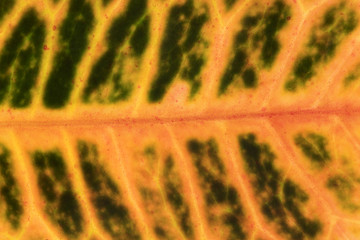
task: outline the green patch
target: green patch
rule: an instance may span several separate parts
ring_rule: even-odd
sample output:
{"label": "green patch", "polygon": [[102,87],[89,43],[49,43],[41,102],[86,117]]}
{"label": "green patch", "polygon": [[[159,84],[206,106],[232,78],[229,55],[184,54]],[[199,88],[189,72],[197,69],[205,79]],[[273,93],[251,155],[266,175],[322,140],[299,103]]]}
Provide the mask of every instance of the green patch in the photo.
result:
{"label": "green patch", "polygon": [[239,45],[243,44],[247,42],[249,38],[249,33],[247,29],[244,29],[240,31],[236,34],[234,41],[235,43],[235,45]]}
{"label": "green patch", "polygon": [[130,0],[125,11],[125,12],[115,19],[110,28],[107,34],[107,41],[110,49],[116,50],[119,46],[123,44],[126,38],[129,34],[131,30],[130,28],[138,22],[146,13],[147,4],[147,0]]}
{"label": "green patch", "polygon": [[164,37],[162,41],[160,50],[159,71],[156,77],[152,82],[149,93],[148,98],[149,102],[157,102],[161,100],[164,96],[170,84],[173,80],[177,74],[180,69],[181,64],[183,56],[183,52],[180,43],[186,28],[186,20],[190,17],[193,10],[193,5],[192,1],[188,0],[182,5],[177,5],[173,6],[170,10],[169,16],[167,20],[167,25],[165,30]]}
{"label": "green patch", "polygon": [[342,200],[347,200],[352,193],[354,189],[354,187],[350,180],[343,176],[340,175],[330,176],[326,184],[326,186],[330,189],[335,191],[338,198]]}
{"label": "green patch", "polygon": [[[101,103],[114,103],[127,100],[130,96],[133,90],[133,82],[122,79],[127,76],[123,72],[124,62],[130,58],[139,58],[144,52],[148,43],[150,35],[149,29],[150,25],[150,17],[146,14],[147,6],[147,0],[131,0],[128,4],[126,10],[113,21],[106,35],[107,49],[96,62],[93,67],[82,94],[82,98],[83,102],[88,103],[94,101]],[[126,47],[127,43],[131,49],[131,54],[128,56],[120,52]],[[108,91],[104,91],[104,88],[111,89]]]}
{"label": "green patch", "polygon": [[283,186],[284,200],[285,198],[284,204],[285,208],[289,211],[295,220],[302,230],[304,234],[312,238],[316,236],[321,230],[321,223],[317,220],[311,220],[304,218],[299,207],[300,203],[305,203],[308,199],[308,195],[294,183],[290,180],[285,180],[284,187]]}
{"label": "green patch", "polygon": [[157,79],[152,82],[149,93],[149,97],[148,97],[150,102],[157,102],[161,100],[164,96],[170,84],[173,80],[177,74],[180,69],[181,64],[183,55],[181,50],[180,47],[174,47],[172,51],[166,56],[166,60],[162,58],[162,62],[160,68],[161,69],[156,78]]}
{"label": "green patch", "polygon": [[276,1],[264,11],[259,11],[255,13],[245,15],[241,20],[241,29],[235,36],[232,50],[234,53],[229,62],[220,80],[220,83],[218,91],[218,96],[224,95],[230,86],[231,85],[237,83],[240,76],[244,80],[240,85],[247,89],[252,89],[257,87],[257,73],[251,62],[249,57],[253,53],[258,56],[258,59],[261,63],[259,67],[267,69],[271,68],[280,50],[280,44],[277,36],[279,31],[285,26],[290,15],[290,7],[282,1]]}
{"label": "green patch", "polygon": [[309,133],[301,133],[297,134],[294,138],[295,143],[302,151],[305,156],[312,162],[316,164],[316,166],[321,168],[325,167],[327,163],[331,160],[330,153],[327,146],[328,145],[327,141],[325,137],[321,135],[316,133],[311,132]]}
{"label": "green patch", "polygon": [[185,40],[183,44],[182,44],[184,53],[185,52],[188,52],[194,47],[196,43],[200,38],[201,31],[204,25],[208,20],[208,18],[207,14],[201,14],[192,18],[191,19],[189,25],[189,30],[187,31],[187,35]]}
{"label": "green patch", "polygon": [[200,73],[202,67],[205,61],[201,57],[194,54],[190,55],[188,55],[188,68],[185,68],[183,72],[183,78],[188,79],[192,81],[194,81],[196,76]]}
{"label": "green patch", "polygon": [[11,163],[12,161],[10,152],[5,146],[1,145],[0,164],[0,197],[1,201],[5,203],[5,215],[7,220],[11,225],[14,230],[20,228],[20,222],[24,211],[20,199],[21,198],[20,191],[16,180],[13,174],[13,168]]}
{"label": "green patch", "polygon": [[[172,7],[167,20],[167,24],[160,49],[160,55],[157,74],[151,84],[148,94],[148,101],[152,103],[161,101],[162,100],[171,84],[180,71],[183,78],[192,85],[191,88],[190,99],[194,96],[201,86],[200,80],[198,76],[205,62],[202,50],[199,50],[200,47],[204,47],[204,42],[201,38],[201,31],[204,25],[208,20],[208,11],[205,7],[205,13],[197,14],[197,9],[194,8],[193,0],[187,0],[183,5],[178,4]],[[182,67],[183,62],[185,62],[185,67]]]}
{"label": "green patch", "polygon": [[314,69],[315,63],[313,58],[311,55],[307,55],[297,60],[296,64],[295,62],[294,72],[295,78],[300,80],[296,81],[295,79],[291,81],[287,81],[286,89],[290,91],[295,91],[298,87],[298,85],[304,87],[305,85],[314,74],[315,70]]}
{"label": "green patch", "polygon": [[77,238],[82,233],[83,229],[84,220],[82,216],[80,205],[72,188],[72,185],[68,177],[65,163],[61,153],[57,150],[42,152],[37,150],[32,154],[33,164],[36,171],[38,187],[45,200],[45,212],[62,230],[67,236]]}
{"label": "green patch", "polygon": [[[140,174],[141,176],[137,184],[138,189],[142,199],[142,204],[146,213],[151,216],[153,224],[151,224],[151,227],[159,239],[173,239],[180,234],[184,236],[187,239],[193,239],[194,237],[193,228],[190,215],[190,209],[184,195],[182,184],[182,180],[178,173],[174,160],[170,155],[166,158],[163,166],[161,163],[155,147],[151,144],[146,146],[143,151],[143,157],[142,164],[136,168],[136,175]],[[167,211],[170,211],[170,215],[172,215],[175,223],[171,224],[172,220]]]}
{"label": "green patch", "polygon": [[277,193],[281,176],[280,172],[276,169],[274,164],[275,156],[270,150],[269,146],[264,144],[262,145],[257,143],[255,135],[251,134],[246,135],[248,136],[239,137],[239,143],[241,147],[241,153],[243,157],[246,162],[246,167],[248,172],[252,174],[255,178],[254,179],[253,185],[255,185],[255,188],[258,193],[265,191],[268,187],[273,194]]}
{"label": "green patch", "polygon": [[191,84],[190,97],[191,98],[195,96],[196,94],[200,89],[201,85],[201,81],[197,79],[197,78],[200,73],[202,68],[205,63],[205,61],[202,57],[195,54],[190,54],[187,56],[188,64],[183,68],[182,73],[182,78],[189,82]]}
{"label": "green patch", "polygon": [[80,161],[82,173],[86,184],[90,191],[90,197],[98,218],[104,229],[114,238],[119,239],[141,239],[140,234],[126,206],[122,203],[120,190],[113,180],[108,174],[98,160],[99,157],[96,145],[83,141],[78,141],[78,154]]}
{"label": "green patch", "polygon": [[4,102],[9,92],[10,92],[10,105],[15,108],[24,108],[30,106],[32,99],[32,90],[35,85],[40,67],[41,60],[45,35],[45,26],[44,22],[38,19],[36,11],[33,9],[29,9],[24,14],[14,30],[12,35],[5,43],[5,45],[0,54],[0,102]]}
{"label": "green patch", "polygon": [[301,54],[296,60],[291,74],[285,84],[285,90],[292,92],[294,92],[299,89],[299,87],[305,88],[307,83],[311,81],[311,79],[316,73],[318,68],[331,60],[335,54],[338,47],[343,41],[357,26],[358,18],[354,10],[346,6],[346,2],[341,2],[341,3],[328,9],[323,16],[322,22],[319,24],[313,27],[309,40]]}
{"label": "green patch", "polygon": [[243,27],[242,31],[250,30],[258,25],[261,20],[263,16],[259,13],[255,15],[247,15],[243,18],[241,19],[241,23]]}
{"label": "green patch", "polygon": [[227,10],[230,10],[238,0],[224,0],[225,5]]}
{"label": "green patch", "polygon": [[0,2],[0,22],[1,22],[3,18],[7,15],[14,6],[16,2],[15,0],[3,0],[1,1]]}
{"label": "green patch", "polygon": [[337,199],[341,204],[342,207],[347,210],[354,212],[360,209],[360,208],[359,204],[353,202],[352,198],[353,198],[354,193],[356,190],[355,182],[351,177],[351,175],[346,176],[342,174],[336,174],[329,177],[326,183],[326,187],[334,193]]}
{"label": "green patch", "polygon": [[151,17],[147,16],[140,22],[130,40],[130,45],[132,48],[136,56],[141,56],[144,52],[146,48],[149,41],[150,36],[150,18]]}
{"label": "green patch", "polygon": [[114,74],[112,77],[112,85],[113,87],[111,92],[109,96],[109,101],[112,102],[117,102],[121,100],[127,100],[130,96],[133,89],[133,84],[129,82],[123,82],[121,79],[121,73],[117,73],[119,74]]}
{"label": "green patch", "polygon": [[253,88],[257,86],[257,80],[256,73],[254,69],[255,68],[246,68],[242,74],[243,83],[245,88]]}
{"label": "green patch", "polygon": [[288,17],[290,17],[290,11],[289,6],[282,1],[275,1],[271,7],[265,12],[263,21],[264,25],[263,29],[264,38],[264,43],[262,47],[261,54],[261,59],[265,67],[271,67],[280,49],[280,45],[276,36],[278,31],[284,27],[287,22]]}
{"label": "green patch", "polygon": [[283,194],[285,197],[285,199],[299,199],[299,201],[304,202],[306,202],[308,199],[308,195],[293,182],[290,180],[286,180],[283,187]]}
{"label": "green patch", "polygon": [[227,235],[226,239],[230,240],[235,239],[246,239],[246,235],[245,231],[241,226],[244,219],[244,214],[237,190],[226,180],[226,174],[222,159],[219,156],[218,146],[215,140],[211,139],[205,142],[201,142],[195,139],[192,139],[187,142],[187,148],[191,155],[199,177],[200,179],[200,185],[203,191],[206,205],[206,209],[208,220],[211,225],[217,226],[222,225],[227,228],[229,232]]}
{"label": "green patch", "polygon": [[295,183],[291,180],[283,176],[280,170],[277,169],[274,163],[276,157],[267,144],[259,143],[253,133],[238,136],[238,138],[241,154],[245,163],[246,168],[261,205],[261,211],[268,221],[272,222],[278,226],[278,231],[290,239],[303,239],[316,237],[322,231],[322,224],[316,219],[311,219],[307,217],[302,213],[301,208],[305,205],[309,198],[307,194]]}
{"label": "green patch", "polygon": [[358,80],[360,76],[360,64],[357,64],[350,72],[345,78],[344,81],[344,87],[348,87],[352,85],[352,83]]}
{"label": "green patch", "polygon": [[263,47],[261,51],[261,56],[265,66],[269,67],[272,66],[273,63],[280,50],[280,44],[277,40],[270,38],[272,39],[267,39],[264,43]]}
{"label": "green patch", "polygon": [[179,176],[175,168],[173,159],[170,155],[165,161],[165,165],[163,171],[164,186],[167,199],[171,206],[177,218],[177,222],[181,228],[182,231],[188,239],[193,239],[194,235],[193,230],[193,225],[190,218],[190,209],[181,192],[182,188],[181,181]]}
{"label": "green patch", "polygon": [[112,2],[112,0],[102,0],[102,2],[103,6],[107,6],[108,4]]}
{"label": "green patch", "polygon": [[246,63],[247,57],[248,57],[245,51],[243,50],[237,50],[233,58],[225,71],[225,72],[221,80],[219,90],[217,95],[221,95],[225,93],[230,85],[234,82],[236,77],[240,75]]}
{"label": "green patch", "polygon": [[54,63],[45,87],[45,91],[43,97],[43,104],[49,108],[60,108],[66,105],[70,97],[71,92],[73,88],[78,64],[82,58],[88,46],[89,40],[89,35],[93,28],[94,22],[94,16],[91,4],[85,0],[71,0],[69,7],[68,13],[61,25],[59,30],[59,49],[54,58]]}

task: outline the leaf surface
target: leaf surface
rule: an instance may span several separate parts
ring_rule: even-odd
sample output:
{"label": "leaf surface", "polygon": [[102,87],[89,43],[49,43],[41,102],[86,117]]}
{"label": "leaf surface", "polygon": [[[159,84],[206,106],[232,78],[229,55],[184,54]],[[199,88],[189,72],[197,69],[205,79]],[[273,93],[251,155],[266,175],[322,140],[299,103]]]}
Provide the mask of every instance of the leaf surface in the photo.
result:
{"label": "leaf surface", "polygon": [[183,0],[179,1],[145,0],[58,0],[38,1],[2,0],[0,7],[0,239],[257,239],[358,239],[360,235],[360,177],[359,162],[360,148],[359,109],[360,49],[359,34],[360,2],[332,0],[315,1],[301,0],[242,1],[238,0]]}

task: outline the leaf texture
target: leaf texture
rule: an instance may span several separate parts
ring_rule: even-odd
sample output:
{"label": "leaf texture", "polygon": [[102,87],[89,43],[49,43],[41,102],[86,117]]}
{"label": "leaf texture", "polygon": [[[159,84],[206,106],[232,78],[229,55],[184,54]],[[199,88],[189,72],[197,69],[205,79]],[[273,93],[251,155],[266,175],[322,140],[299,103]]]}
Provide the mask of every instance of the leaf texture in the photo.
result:
{"label": "leaf texture", "polygon": [[360,173],[358,160],[360,153],[359,105],[360,49],[359,35],[360,1],[324,0],[320,1],[300,0],[183,0],[179,1],[147,0],[47,0],[41,1],[1,0],[0,8],[0,239],[195,239],[252,239],[256,240],[279,239],[360,239]]}

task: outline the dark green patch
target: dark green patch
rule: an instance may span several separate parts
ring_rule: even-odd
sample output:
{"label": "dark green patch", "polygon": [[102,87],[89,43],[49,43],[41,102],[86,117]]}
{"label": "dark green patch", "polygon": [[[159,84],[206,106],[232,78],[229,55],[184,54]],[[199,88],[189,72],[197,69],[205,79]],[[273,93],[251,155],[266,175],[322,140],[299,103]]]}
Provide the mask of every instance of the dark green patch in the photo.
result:
{"label": "dark green patch", "polygon": [[278,40],[276,36],[277,32],[284,27],[290,14],[289,7],[282,1],[277,1],[265,12],[263,23],[264,21],[263,35],[264,33],[264,43],[262,47],[261,55],[261,59],[263,62],[265,67],[271,67],[280,49],[280,45]]}
{"label": "dark green patch", "polygon": [[249,30],[255,27],[259,22],[263,16],[261,14],[257,14],[255,15],[246,15],[241,21],[243,28],[242,32],[243,31]]}
{"label": "dark green patch", "polygon": [[92,7],[90,3],[84,0],[71,0],[67,16],[60,26],[59,37],[59,50],[55,55],[53,67],[46,84],[43,99],[44,105],[49,108],[61,108],[67,103],[74,85],[75,77],[77,70],[77,66],[88,46],[89,38],[89,34],[93,28],[94,18]]}
{"label": "dark green patch", "polygon": [[193,98],[200,89],[202,85],[201,81],[197,80],[195,81],[193,81],[191,86],[190,93],[190,98]]}
{"label": "dark green patch", "polygon": [[205,202],[207,206],[206,212],[210,223],[216,225],[222,224],[228,228],[229,233],[226,239],[246,239],[246,234],[244,230],[241,226],[241,224],[244,219],[244,213],[236,189],[231,184],[227,183],[225,169],[223,162],[219,156],[218,146],[215,140],[211,139],[203,143],[195,139],[192,139],[187,142],[187,148],[191,155],[199,177],[201,187],[204,193]]}
{"label": "dark green patch", "polygon": [[111,102],[116,102],[120,100],[125,100],[129,98],[132,90],[133,88],[133,84],[129,82],[126,83],[126,82],[121,81],[121,75],[119,74],[114,74],[112,78],[113,86],[113,88],[111,92],[110,91],[109,100]]}
{"label": "dark green patch", "polygon": [[182,77],[191,81],[195,81],[195,77],[200,73],[202,67],[205,62],[205,60],[200,57],[202,56],[198,56],[194,54],[190,54],[189,56],[188,54],[188,67],[183,70]]}
{"label": "dark green patch", "polygon": [[150,30],[150,17],[148,16],[147,15],[137,27],[135,31],[130,40],[130,45],[132,48],[136,56],[141,56],[145,50],[147,46],[149,40]]}
{"label": "dark green patch", "polygon": [[167,239],[168,237],[166,232],[163,228],[159,226],[155,226],[154,229],[155,234],[159,237],[162,238]]}
{"label": "dark green patch", "polygon": [[118,204],[112,197],[105,195],[99,195],[93,199],[93,204],[97,211],[97,215],[100,220],[101,218],[102,225],[107,232],[109,232],[112,237],[121,237],[126,236],[127,239],[140,239],[140,236],[136,229],[134,224],[131,220],[127,208],[122,204]]}
{"label": "dark green patch", "polygon": [[221,80],[220,86],[219,88],[218,95],[221,95],[225,93],[228,88],[235,79],[235,77],[239,76],[246,63],[247,55],[245,51],[243,50],[237,50],[235,53],[234,57],[228,66]]}
{"label": "dark green patch", "polygon": [[20,200],[20,191],[17,184],[12,171],[13,171],[11,161],[10,151],[1,144],[0,165],[0,198],[5,204],[5,215],[7,219],[11,225],[13,229],[18,229],[20,226],[20,221],[23,214],[23,207]]}
{"label": "dark green patch", "polygon": [[356,185],[359,181],[355,175],[349,174],[346,175],[342,173],[338,173],[340,174],[335,174],[330,176],[327,180],[326,183],[326,187],[333,192],[343,209],[345,209],[354,213],[360,209],[360,205],[358,204],[356,200],[355,201],[353,200],[354,194],[356,191]]}
{"label": "dark green patch", "polygon": [[347,85],[352,82],[358,78],[358,76],[353,75],[355,74],[352,74],[348,75],[345,79],[345,85]]}
{"label": "dark green patch", "polygon": [[261,53],[261,56],[265,66],[271,66],[275,59],[280,49],[280,45],[278,41],[272,38],[271,39],[267,39],[264,43]]}
{"label": "dark green patch", "polygon": [[215,167],[220,174],[225,174],[225,168],[222,161],[219,156],[218,144],[216,143],[215,139],[211,139],[207,141],[207,153],[212,166]]}
{"label": "dark green patch", "polygon": [[[248,61],[251,61],[248,56],[253,52],[255,53],[260,50],[259,59],[262,64],[261,68],[271,68],[280,50],[280,44],[277,36],[279,31],[285,26],[290,15],[290,7],[282,1],[275,1],[272,5],[267,8],[265,12],[258,11],[257,13],[247,14],[241,20],[241,29],[235,36],[233,46],[234,57],[231,58],[221,78],[217,96],[223,95],[231,84],[237,81],[238,76],[242,76],[244,88],[253,88],[257,87],[257,74],[254,68],[250,67],[243,69],[247,65],[254,65]],[[248,49],[250,45],[252,49]]]}
{"label": "dark green patch", "polygon": [[208,16],[205,14],[200,14],[202,15],[194,16],[190,21],[189,26],[189,30],[187,31],[187,35],[185,40],[182,46],[183,46],[183,51],[185,52],[189,52],[194,46],[197,40],[198,41],[200,37],[201,30],[208,19]]}
{"label": "dark green patch", "polygon": [[330,26],[331,26],[335,23],[335,19],[336,17],[337,11],[336,7],[333,7],[329,9],[328,10],[325,14],[324,13],[322,25],[321,27],[325,29],[329,27]]}
{"label": "dark green patch", "polygon": [[295,78],[287,82],[285,86],[285,89],[292,92],[296,91],[299,85],[303,87],[305,86],[305,85],[311,78],[315,73],[315,71],[314,67],[316,66],[316,62],[314,60],[313,56],[309,55],[306,55],[296,61],[294,69],[294,74]]}
{"label": "dark green patch", "polygon": [[66,235],[70,237],[77,237],[82,233],[84,221],[82,215],[80,205],[72,189],[72,185],[68,177],[65,163],[61,153],[57,150],[44,152],[36,151],[32,154],[33,164],[37,174],[37,182],[41,193],[46,200],[45,209],[46,214],[50,216],[59,226]]}
{"label": "dark green patch", "polygon": [[351,72],[345,77],[344,82],[344,87],[348,87],[355,81],[359,79],[360,75],[360,66],[358,63],[356,66],[352,68]]}
{"label": "dark green patch", "polygon": [[275,1],[271,7],[267,10],[264,16],[264,25],[265,23],[264,30],[265,38],[268,40],[274,38],[276,32],[284,26],[289,16],[289,7],[282,1]]}
{"label": "dark green patch", "polygon": [[78,155],[80,160],[82,173],[87,186],[91,192],[91,201],[95,209],[97,215],[103,227],[113,238],[120,239],[141,239],[140,235],[133,220],[131,218],[126,206],[122,203],[120,191],[115,183],[105,170],[98,160],[98,153],[96,145],[82,141],[78,141]]}
{"label": "dark green patch", "polygon": [[247,30],[243,29],[244,30],[239,31],[235,37],[235,45],[240,45],[246,43],[249,38],[249,32]]}
{"label": "dark green patch", "polygon": [[[341,2],[338,6],[334,6],[328,9],[326,13],[324,14],[322,23],[319,28],[320,28],[325,31],[327,31],[335,26],[337,29],[332,30],[333,32],[338,31],[344,31],[345,33],[349,33],[351,32],[356,28],[358,19],[357,18],[355,11],[347,9],[346,10],[346,6],[345,2]],[[342,20],[338,22],[339,14],[341,15]]]}
{"label": "dark green patch", "polygon": [[257,79],[255,71],[253,68],[248,68],[243,72],[242,77],[245,88],[253,88],[257,86]]}
{"label": "dark green patch", "polygon": [[111,1],[112,3],[112,0],[102,0],[102,2],[103,6],[107,6]]}
{"label": "dark green patch", "polygon": [[308,195],[302,190],[293,182],[289,180],[286,180],[283,187],[283,193],[285,197],[285,199],[292,199],[297,198],[303,202],[306,202],[308,199]]}
{"label": "dark green patch", "polygon": [[26,107],[31,103],[32,93],[32,89],[35,85],[40,66],[43,49],[43,44],[45,36],[45,27],[44,22],[38,19],[36,11],[34,9],[30,9],[23,14],[23,16],[14,30],[12,35],[5,43],[5,45],[1,52],[0,59],[0,82],[1,86],[0,93],[0,102],[4,101],[7,94],[10,89],[10,105],[15,108],[22,108]]}
{"label": "dark green patch", "polygon": [[325,137],[321,135],[316,133],[311,132],[309,133],[301,133],[297,134],[294,138],[295,143],[302,151],[305,156],[319,167],[322,168],[331,160],[329,151],[327,148],[327,141]]}
{"label": "dark green patch", "polygon": [[297,87],[297,81],[295,80],[291,80],[287,82],[286,83],[284,88],[288,91],[292,92],[296,91]]}
{"label": "dark green patch", "polygon": [[47,165],[45,156],[40,152],[35,152],[33,155],[33,163],[37,169],[44,170],[46,168],[46,164]]}
{"label": "dark green patch", "polygon": [[[296,184],[287,178],[283,177],[282,173],[274,166],[275,155],[271,152],[270,147],[266,144],[258,143],[254,134],[250,134],[242,135],[238,137],[241,154],[245,162],[248,173],[250,176],[252,184],[256,190],[256,194],[261,202],[261,211],[268,220],[277,224],[280,232],[292,239],[305,239],[307,236],[313,238],[321,232],[322,228],[319,221],[307,218],[301,211],[301,207],[308,201],[308,195]],[[295,222],[289,220],[291,217]],[[284,182],[283,186],[280,182]]]}
{"label": "dark green patch", "polygon": [[171,52],[167,53],[170,54],[165,57],[168,59],[162,59],[159,68],[161,69],[156,78],[152,83],[150,88],[149,95],[148,97],[150,102],[157,102],[161,100],[164,96],[170,84],[173,80],[179,71],[183,56],[180,47],[179,48],[178,46],[173,48]]}
{"label": "dark green patch", "polygon": [[[193,239],[193,231],[188,204],[186,200],[183,196],[182,181],[175,166],[174,159],[170,156],[165,159],[164,166],[160,170],[161,164],[156,149],[153,145],[147,145],[143,152],[145,159],[142,166],[138,170],[144,178],[137,184],[141,196],[144,208],[147,214],[151,215],[153,223],[152,227],[156,235],[161,239],[172,239],[176,238],[175,236],[179,235],[178,231],[182,231],[184,235],[188,239]],[[170,224],[171,219],[168,215],[166,208],[167,204],[168,201],[169,210],[174,217],[177,227]],[[156,176],[160,177],[160,185],[158,185]],[[158,214],[153,214],[155,212]]]}
{"label": "dark green patch", "polygon": [[103,54],[93,67],[85,89],[84,88],[83,97],[83,101],[88,102],[91,94],[96,91],[99,87],[105,83],[106,83],[106,79],[110,76],[115,59],[115,55],[116,56],[114,51],[108,50]]}
{"label": "dark green patch", "polygon": [[[197,51],[195,46],[203,42],[201,38],[201,31],[208,18],[207,9],[205,8],[206,13],[196,14],[196,11],[193,5],[193,0],[188,0],[183,4],[173,6],[170,10],[164,35],[160,49],[160,54],[158,68],[158,72],[151,84],[148,94],[148,101],[152,103],[161,101],[165,95],[172,82],[180,71],[183,78],[191,84],[191,89],[190,98],[192,98],[199,89],[201,85],[200,79],[197,78],[205,61],[202,53]],[[187,63],[184,69],[181,71],[181,64],[187,57]]]}
{"label": "dark green patch", "polygon": [[170,155],[165,161],[165,165],[163,170],[164,184],[167,200],[168,200],[177,218],[177,221],[181,228],[181,229],[188,239],[192,239],[194,234],[193,231],[192,223],[190,219],[190,210],[188,205],[185,201],[180,191],[182,187],[179,180],[180,178],[177,173],[174,166],[174,161]]}
{"label": "dark green patch", "polygon": [[125,39],[129,34],[131,26],[137,23],[139,20],[145,13],[147,6],[147,0],[131,0],[128,4],[125,12],[120,16],[116,18],[112,24],[108,33],[107,39],[110,49],[115,49],[124,42]]}
{"label": "dark green patch", "polygon": [[230,10],[234,5],[237,1],[238,0],[224,0],[225,4],[227,10]]}
{"label": "dark green patch", "polygon": [[231,65],[230,71],[232,75],[239,74],[241,71],[246,62],[247,56],[247,54],[243,51],[239,50],[241,51],[236,51],[233,61]]}
{"label": "dark green patch", "polygon": [[306,193],[302,190],[294,183],[290,180],[285,180],[283,191],[284,192],[285,202],[284,206],[291,214],[297,223],[305,234],[306,235],[314,238],[321,229],[321,225],[318,220],[314,220],[306,219],[302,214],[298,206],[299,204],[307,201],[308,197]]}
{"label": "dark green patch", "polygon": [[292,74],[289,79],[285,84],[285,89],[292,92],[295,92],[299,86],[306,87],[306,83],[310,81],[312,77],[317,73],[316,68],[322,64],[326,64],[335,54],[338,47],[343,41],[343,39],[353,31],[357,27],[358,18],[354,10],[346,6],[346,2],[341,2],[341,3],[328,9],[324,15],[321,23],[313,27],[309,40],[301,54],[295,62]]}
{"label": "dark green patch", "polygon": [[[241,152],[246,162],[246,166],[251,173],[256,173],[256,188],[258,192],[264,191],[268,179],[267,174],[267,169],[274,169],[273,162],[275,155],[269,151],[266,145],[263,146],[256,143],[255,140],[256,140],[255,135],[249,134],[244,138],[238,139],[241,147]],[[261,164],[263,160],[266,164]],[[268,175],[272,175],[271,171]],[[268,167],[265,169],[266,165]]]}
{"label": "dark green patch", "polygon": [[339,175],[335,175],[328,178],[326,185],[327,187],[335,192],[339,200],[345,200],[350,199],[350,195],[351,196],[354,189],[354,187],[350,180],[348,179],[344,176]]}
{"label": "dark green patch", "polygon": [[14,0],[1,0],[0,3],[0,22],[4,17],[4,16],[8,14],[10,10],[14,7],[16,1]]}
{"label": "dark green patch", "polygon": [[62,193],[59,197],[58,207],[57,211],[59,216],[57,221],[64,232],[68,234],[72,234],[75,232],[79,232],[82,228],[82,223],[83,221],[80,209],[80,206],[73,192],[74,191],[68,190],[63,192]]}
{"label": "dark green patch", "polygon": [[150,88],[148,99],[151,102],[157,102],[161,100],[164,96],[170,84],[173,80],[177,74],[180,69],[181,64],[183,56],[183,51],[181,47],[180,43],[182,36],[185,31],[186,27],[186,20],[190,17],[193,10],[193,4],[191,0],[187,0],[183,5],[176,5],[171,8],[167,21],[167,25],[165,30],[164,37],[161,44],[160,50],[159,71],[157,75],[153,81]]}
{"label": "dark green patch", "polygon": [[41,172],[41,173],[38,174],[38,180],[37,182],[40,189],[42,193],[48,202],[54,202],[57,198],[57,194],[55,191],[55,183],[52,179],[51,177],[46,174]]}
{"label": "dark green patch", "polygon": [[298,60],[298,61],[294,70],[294,73],[296,77],[300,78],[304,81],[312,77],[313,75],[313,68],[314,62],[312,57],[310,56],[305,56]]}
{"label": "dark green patch", "polygon": [[56,180],[60,180],[66,177],[66,173],[65,164],[61,156],[58,154],[54,152],[49,152],[47,155],[47,164]]}
{"label": "dark green patch", "polygon": [[[106,38],[108,48],[105,52],[93,66],[82,96],[82,100],[85,102],[90,102],[94,94],[99,93],[95,98],[95,100],[101,103],[108,101],[112,103],[128,99],[133,89],[133,83],[125,83],[122,79],[122,62],[126,57],[123,56],[119,57],[119,52],[121,48],[126,42],[127,39],[136,57],[140,57],[144,52],[149,40],[150,17],[146,15],[147,0],[131,0],[128,4],[126,10],[112,22]],[[109,88],[111,89],[110,93],[106,96],[101,96],[101,87],[106,84],[110,84]]]}

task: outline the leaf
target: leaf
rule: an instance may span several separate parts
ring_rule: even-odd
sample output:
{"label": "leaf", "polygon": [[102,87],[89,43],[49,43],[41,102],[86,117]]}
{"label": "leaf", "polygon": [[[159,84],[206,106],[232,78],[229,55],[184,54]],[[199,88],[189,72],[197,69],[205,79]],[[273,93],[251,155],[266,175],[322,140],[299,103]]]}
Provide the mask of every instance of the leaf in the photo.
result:
{"label": "leaf", "polygon": [[79,0],[27,1],[3,0],[0,4],[0,215],[1,239],[316,239],[358,239],[360,235],[360,172],[357,160],[360,154],[359,105],[359,18],[359,1],[325,0],[321,1],[299,0],[244,1],[234,0],[183,0],[179,1],[143,0],[112,1]]}

